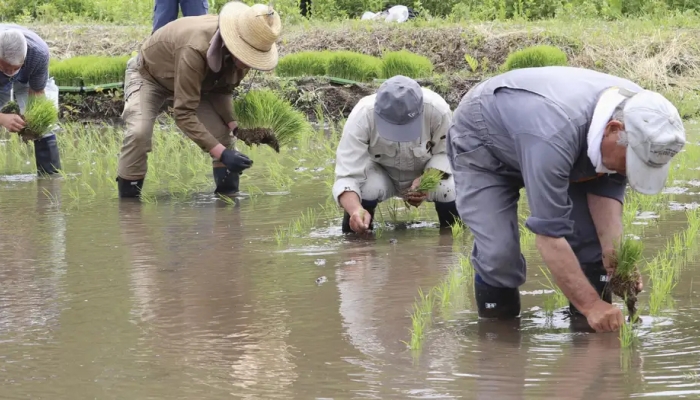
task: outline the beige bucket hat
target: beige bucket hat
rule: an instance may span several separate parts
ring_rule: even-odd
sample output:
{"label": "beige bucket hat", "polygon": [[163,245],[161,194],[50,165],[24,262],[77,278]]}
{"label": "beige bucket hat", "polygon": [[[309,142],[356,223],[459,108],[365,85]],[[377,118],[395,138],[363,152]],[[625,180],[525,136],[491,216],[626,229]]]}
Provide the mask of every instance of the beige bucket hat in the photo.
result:
{"label": "beige bucket hat", "polygon": [[278,62],[278,50],[276,44],[281,32],[281,21],[279,15],[271,6],[260,4],[249,6],[239,1],[233,1],[225,4],[219,14],[219,29],[225,45],[235,57],[253,69],[268,71],[274,69]]}

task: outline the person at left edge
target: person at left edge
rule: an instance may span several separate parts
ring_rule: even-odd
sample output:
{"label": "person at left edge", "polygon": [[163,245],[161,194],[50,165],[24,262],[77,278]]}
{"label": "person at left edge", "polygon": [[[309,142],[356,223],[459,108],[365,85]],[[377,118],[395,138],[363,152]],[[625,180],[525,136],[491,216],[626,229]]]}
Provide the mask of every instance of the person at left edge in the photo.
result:
{"label": "person at left edge", "polygon": [[[12,94],[20,109],[20,113],[24,114],[27,103],[30,96],[44,96],[53,101],[58,113],[58,88],[53,79],[49,75],[49,64],[50,54],[48,45],[35,32],[15,24],[0,24],[0,108],[4,107],[11,99]],[[60,128],[57,123],[41,139],[33,140],[36,165],[39,175],[49,175],[56,174],[61,167],[59,152],[56,135]],[[18,132],[26,126],[21,117],[15,114],[0,114],[0,124],[11,132]]]}
{"label": "person at left edge", "polygon": [[122,117],[127,128],[119,158],[117,180],[120,199],[140,197],[147,171],[147,157],[151,147],[154,122],[164,102],[170,97],[174,97],[174,116],[177,126],[203,150],[209,153],[213,159],[213,173],[217,193],[230,194],[238,192],[239,176],[244,170],[252,166],[252,160],[236,150],[227,148],[233,141],[232,133],[237,127],[233,114],[232,92],[247,74],[250,68],[265,71],[273,70],[278,62],[278,50],[275,43],[281,33],[281,21],[279,15],[271,6],[260,4],[249,6],[236,0],[225,4],[219,15],[206,15],[180,18],[159,29],[142,44],[139,53],[127,62],[124,93],[125,101]]}

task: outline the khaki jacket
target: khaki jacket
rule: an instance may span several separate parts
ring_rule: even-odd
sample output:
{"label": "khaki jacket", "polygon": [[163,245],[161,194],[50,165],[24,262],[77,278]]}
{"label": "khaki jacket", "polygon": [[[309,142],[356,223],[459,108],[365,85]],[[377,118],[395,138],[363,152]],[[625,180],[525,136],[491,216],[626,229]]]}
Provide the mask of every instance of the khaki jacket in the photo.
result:
{"label": "khaki jacket", "polygon": [[368,163],[373,162],[380,164],[397,187],[407,187],[427,168],[434,168],[449,174],[452,173],[446,151],[446,137],[452,121],[452,112],[448,104],[441,96],[427,88],[422,88],[424,99],[424,123],[422,137],[414,142],[402,143],[387,141],[379,136],[374,121],[374,105],[376,94],[365,97],[358,102],[348,117],[336,152],[335,181],[332,191],[335,201],[344,191],[353,191],[360,196],[360,184],[366,180],[365,170]]}
{"label": "khaki jacket", "polygon": [[198,119],[196,111],[204,94],[226,125],[234,119],[232,97],[232,90],[238,86],[247,73],[248,69],[241,70],[236,67],[232,58],[228,58],[219,72],[215,74],[207,64],[207,53],[210,43],[218,28],[218,15],[204,15],[178,19],[159,29],[142,44],[140,49],[138,69],[143,78],[161,86],[173,93],[174,101],[174,117],[179,128],[204,150],[208,151],[219,143]]}

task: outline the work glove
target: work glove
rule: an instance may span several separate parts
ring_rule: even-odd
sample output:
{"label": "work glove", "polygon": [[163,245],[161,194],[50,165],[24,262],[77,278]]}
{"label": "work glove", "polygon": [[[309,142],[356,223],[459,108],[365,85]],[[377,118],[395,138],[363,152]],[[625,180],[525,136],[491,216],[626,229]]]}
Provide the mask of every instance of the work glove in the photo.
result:
{"label": "work glove", "polygon": [[225,149],[222,153],[220,158],[220,162],[224,164],[228,170],[232,173],[240,173],[244,170],[251,167],[253,163],[247,156],[235,150]]}

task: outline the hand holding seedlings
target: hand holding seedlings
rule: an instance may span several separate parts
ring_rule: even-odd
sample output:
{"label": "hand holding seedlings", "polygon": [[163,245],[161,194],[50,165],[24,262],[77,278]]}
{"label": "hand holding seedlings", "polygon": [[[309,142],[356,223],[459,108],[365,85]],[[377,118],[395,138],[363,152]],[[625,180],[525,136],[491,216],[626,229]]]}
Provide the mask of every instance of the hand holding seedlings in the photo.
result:
{"label": "hand holding seedlings", "polygon": [[25,122],[19,115],[15,114],[0,114],[0,125],[1,125],[11,132],[20,132],[25,126]]}
{"label": "hand holding seedlings", "polygon": [[357,233],[364,233],[369,227],[371,220],[371,216],[365,209],[361,208],[351,214],[349,223],[352,230]]}
{"label": "hand holding seedlings", "polygon": [[414,180],[410,188],[405,191],[402,196],[407,203],[417,208],[422,202],[426,200],[430,192],[435,191],[443,177],[443,172],[432,168],[427,168],[422,175]]}
{"label": "hand holding seedlings", "polygon": [[624,318],[620,309],[615,306],[600,299],[599,298],[585,314],[589,325],[597,332],[608,332],[617,331],[624,323]]}
{"label": "hand holding seedlings", "polygon": [[641,291],[643,286],[641,280],[641,275],[638,270],[637,266],[641,259],[643,249],[643,245],[642,241],[625,238],[617,247],[614,253],[613,258],[611,263],[613,271],[609,283],[613,293],[624,300],[628,309],[630,322],[637,320],[636,311],[637,296]]}

